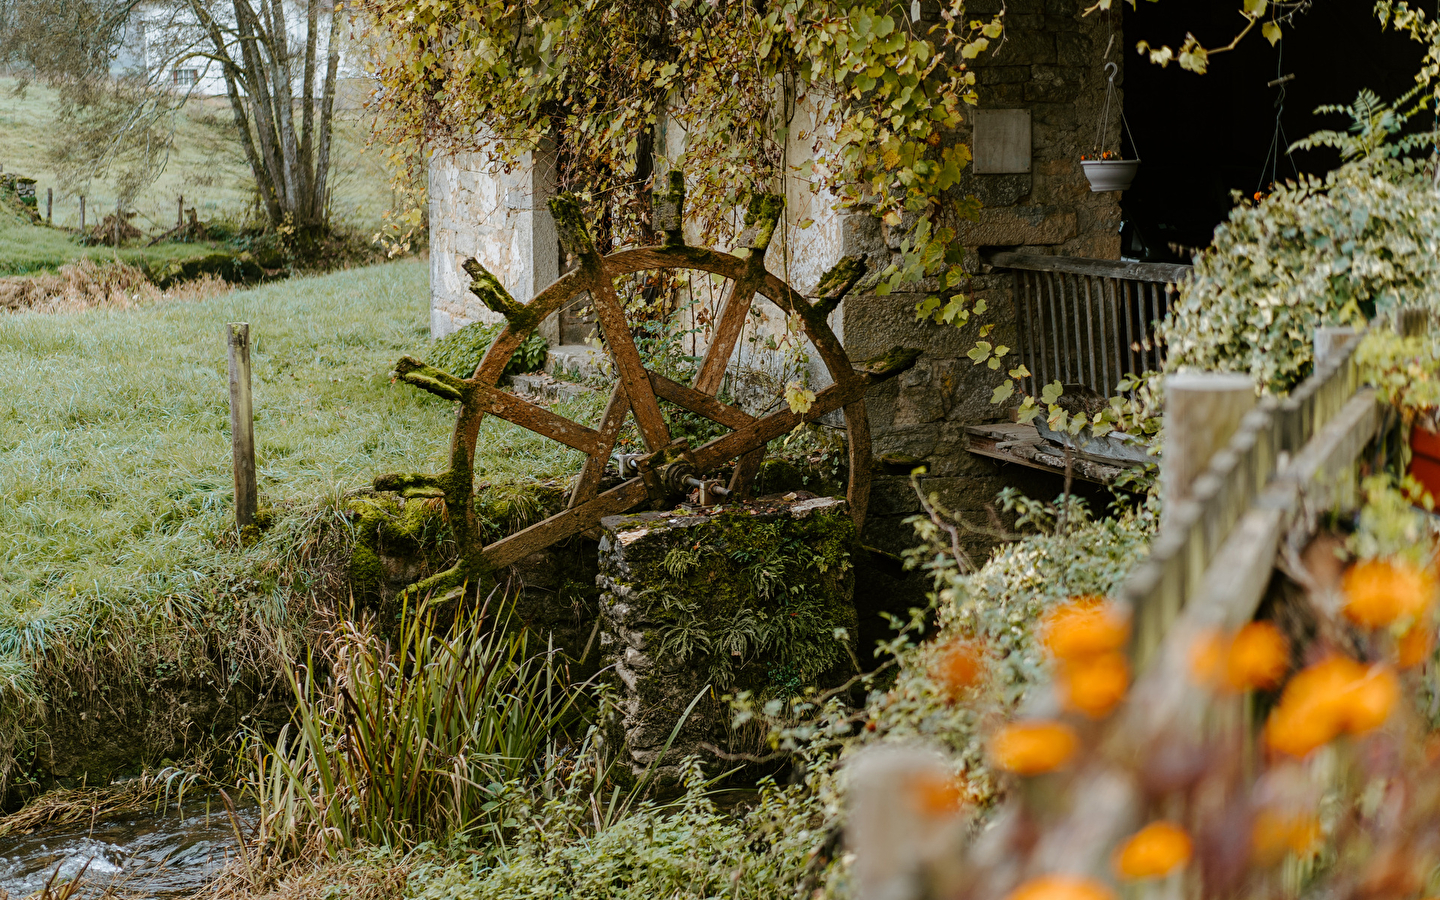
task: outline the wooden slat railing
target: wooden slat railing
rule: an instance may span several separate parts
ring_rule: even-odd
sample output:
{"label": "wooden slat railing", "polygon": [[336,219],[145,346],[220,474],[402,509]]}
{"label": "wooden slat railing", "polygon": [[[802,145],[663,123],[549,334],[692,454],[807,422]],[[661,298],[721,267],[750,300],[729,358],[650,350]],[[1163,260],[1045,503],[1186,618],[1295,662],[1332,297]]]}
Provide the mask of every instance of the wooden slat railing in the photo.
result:
{"label": "wooden slat railing", "polygon": [[1190,266],[1034,255],[1006,252],[988,258],[992,267],[1013,272],[1019,358],[1033,374],[1020,385],[1028,392],[1037,395],[1043,386],[1055,381],[1083,384],[1108,397],[1124,375],[1162,369],[1165,351],[1156,326],[1168,316],[1174,301],[1176,286],[1190,276]]}
{"label": "wooden slat railing", "polygon": [[[1134,662],[1142,673],[1182,609],[1208,593],[1207,581],[1218,577],[1234,591],[1233,574],[1263,565],[1265,572],[1272,568],[1281,532],[1289,532],[1297,518],[1310,522],[1314,510],[1354,500],[1354,459],[1377,431],[1381,420],[1374,391],[1360,386],[1353,356],[1359,337],[1351,334],[1330,357],[1319,364],[1315,374],[1285,399],[1265,398],[1243,418],[1226,446],[1212,457],[1208,466],[1189,487],[1188,497],[1166,510],[1165,522],[1146,562],[1137,568],[1122,589],[1120,599],[1129,606],[1135,619]],[[1260,521],[1273,523],[1272,533],[1256,544]],[[1257,603],[1268,581],[1268,575],[1250,587]],[[1230,540],[1238,530],[1247,534],[1243,541]]]}
{"label": "wooden slat railing", "polygon": [[[1375,391],[1360,384],[1353,356],[1359,336],[1332,334],[1314,375],[1284,400],[1264,400],[1250,411],[1168,515],[1147,559],[1125,583],[1118,598],[1130,607],[1135,623],[1132,650],[1137,677],[1124,706],[1094,739],[1098,748],[1068,786],[1074,792],[1054,821],[1041,831],[1016,807],[1002,810],[967,853],[968,898],[1004,897],[1020,882],[1059,871],[1094,874],[1108,872],[1113,848],[1145,821],[1149,799],[1133,770],[1134,762],[1166,747],[1200,747],[1208,733],[1231,752],[1254,753],[1254,714],[1243,693],[1215,693],[1192,677],[1192,654],[1198,640],[1218,628],[1234,629],[1254,619],[1279,560],[1294,560],[1315,532],[1322,513],[1357,503],[1357,462],[1383,426],[1382,407]],[[1054,687],[1040,686],[1026,699],[1023,717],[1053,717],[1061,708]],[[1198,896],[1199,883],[1191,880],[1173,895]]]}

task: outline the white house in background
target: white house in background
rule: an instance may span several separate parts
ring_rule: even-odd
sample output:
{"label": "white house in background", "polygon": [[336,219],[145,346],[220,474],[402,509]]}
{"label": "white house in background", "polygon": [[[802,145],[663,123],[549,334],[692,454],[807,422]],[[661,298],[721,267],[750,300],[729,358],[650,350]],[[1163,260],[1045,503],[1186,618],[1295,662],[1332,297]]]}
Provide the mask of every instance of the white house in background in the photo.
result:
{"label": "white house in background", "polygon": [[[152,84],[196,96],[206,97],[226,95],[226,86],[221,64],[205,55],[213,52],[189,4],[181,0],[146,0],[137,5],[127,21],[120,49],[110,67],[114,76],[145,72]],[[288,1],[284,6],[291,45],[299,59],[303,59],[307,21],[305,6]],[[324,75],[324,60],[328,51],[328,34],[322,27],[317,37],[316,89],[318,93]],[[233,7],[226,3],[215,3],[209,7],[222,29],[231,30],[234,17]],[[340,76],[357,75],[342,55],[340,66]],[[293,94],[301,96],[303,75],[297,75]]]}

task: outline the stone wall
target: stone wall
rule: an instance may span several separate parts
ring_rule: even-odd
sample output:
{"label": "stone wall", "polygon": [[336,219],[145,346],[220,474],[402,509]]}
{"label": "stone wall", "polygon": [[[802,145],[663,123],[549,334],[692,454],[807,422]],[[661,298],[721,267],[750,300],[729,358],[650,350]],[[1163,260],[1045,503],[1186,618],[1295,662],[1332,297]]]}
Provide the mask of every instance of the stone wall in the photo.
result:
{"label": "stone wall", "polygon": [[717,760],[706,744],[732,753],[762,751],[759,733],[733,733],[726,696],[748,689],[758,702],[792,696],[809,686],[837,685],[854,673],[853,652],[857,622],[851,554],[855,532],[843,500],[818,498],[762,503],[758,507],[687,513],[675,511],[640,513],[603,519],[599,573],[602,650],[619,680],[618,719],[611,724],[610,737],[623,751],[636,777],[654,768],[661,777],[673,779],[683,758],[695,754],[711,764]]}
{"label": "stone wall", "polygon": [[429,167],[429,202],[432,338],[442,337],[473,321],[498,322],[502,317],[486,308],[467,290],[470,280],[460,267],[465,258],[474,257],[499,278],[515,297],[525,302],[559,275],[559,241],[545,201],[553,194],[553,166],[545,153],[527,154],[515,171],[507,172],[478,153],[436,154],[432,157]]}
{"label": "stone wall", "polygon": [[[1032,126],[1030,173],[977,174],[969,169],[957,192],[976,195],[984,205],[978,221],[960,226],[959,237],[970,248],[965,267],[974,276],[969,288],[988,303],[989,311],[964,328],[915,322],[914,307],[938,286],[918,283],[909,291],[887,295],[851,294],[842,310],[846,348],[852,359],[863,359],[900,344],[926,350],[912,370],[872,389],[867,398],[876,456],[891,460],[874,482],[866,543],[894,552],[913,541],[913,530],[902,522],[921,508],[907,477],[912,465],[927,467],[922,488],[978,524],[989,524],[985,506],[1004,485],[1015,485],[1048,497],[1060,492],[1052,477],[1001,465],[965,452],[965,426],[1003,418],[1007,412],[989,402],[993,389],[1005,379],[1004,372],[974,365],[966,354],[976,343],[982,323],[996,326],[985,339],[996,345],[1018,346],[1010,275],[990,272],[983,255],[996,250],[1114,259],[1119,257],[1119,194],[1091,192],[1080,165],[1081,154],[1091,152],[1106,91],[1105,62],[1124,64],[1118,14],[1082,16],[1074,0],[1005,0],[1007,34],[1003,43],[975,60],[980,108],[1029,110]],[[850,216],[844,226],[845,253],[866,253],[875,269],[894,259],[905,230],[887,228],[866,216]],[[1001,0],[970,0],[966,13],[984,16],[1000,10]],[[971,550],[982,555],[994,541],[977,532],[967,538]],[[1111,123],[1106,139],[1112,149],[1118,137],[1119,123]]]}

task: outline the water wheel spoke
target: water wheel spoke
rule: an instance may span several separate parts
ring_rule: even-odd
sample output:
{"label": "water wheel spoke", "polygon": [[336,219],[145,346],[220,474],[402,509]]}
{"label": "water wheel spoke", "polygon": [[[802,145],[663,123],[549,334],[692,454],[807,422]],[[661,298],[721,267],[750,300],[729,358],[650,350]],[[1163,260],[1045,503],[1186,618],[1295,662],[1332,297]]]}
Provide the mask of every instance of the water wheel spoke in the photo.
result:
{"label": "water wheel spoke", "polygon": [[748,498],[751,494],[754,481],[764,460],[766,449],[762,446],[742,455],[737,462],[728,486],[731,493],[742,498]]}
{"label": "water wheel spoke", "polygon": [[574,508],[594,498],[613,447],[630,408],[623,384],[617,383],[613,389],[605,410],[597,433],[603,446],[602,451],[588,455],[571,495],[569,506]]}
{"label": "water wheel spoke", "polygon": [[733,429],[743,428],[755,421],[753,417],[736,407],[722,402],[707,394],[651,372],[649,378],[656,395],[689,411],[705,417],[717,423]]}
{"label": "water wheel spoke", "polygon": [[753,251],[744,272],[738,280],[732,282],[731,289],[723,305],[718,324],[694,382],[694,389],[713,396],[719,391],[732,354],[742,332],[756,292],[765,279],[764,258],[763,251]]}
{"label": "water wheel spoke", "polygon": [[655,452],[669,445],[670,433],[631,334],[624,310],[608,275],[603,274],[595,280],[592,292],[596,314],[608,348],[626,392],[636,423],[649,450]]}
{"label": "water wheel spoke", "polygon": [[604,517],[623,513],[645,502],[650,495],[641,479],[631,479],[580,505],[572,507],[490,545],[483,550],[484,566],[493,571],[510,565],[537,551],[592,528]]}
{"label": "water wheel spoke", "polygon": [[800,424],[813,421],[828,413],[862,399],[867,387],[876,380],[873,376],[857,373],[857,377],[831,385],[818,393],[810,408],[801,414],[786,408],[713,440],[694,451],[696,464],[702,471],[711,470],[732,459],[757,449],[762,450],[768,442],[787,433]]}
{"label": "water wheel spoke", "polygon": [[483,384],[479,384],[475,387],[482,395],[477,405],[485,412],[588,454],[608,456],[609,448],[601,432],[589,428],[509,393]]}

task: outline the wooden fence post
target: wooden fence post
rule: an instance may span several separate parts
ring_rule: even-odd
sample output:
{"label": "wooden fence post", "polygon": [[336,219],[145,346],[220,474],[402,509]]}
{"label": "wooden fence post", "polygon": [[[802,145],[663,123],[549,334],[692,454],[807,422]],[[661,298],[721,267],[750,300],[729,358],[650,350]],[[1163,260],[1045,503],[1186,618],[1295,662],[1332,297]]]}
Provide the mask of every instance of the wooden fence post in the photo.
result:
{"label": "wooden fence post", "polygon": [[243,528],[254,523],[258,506],[257,483],[256,479],[250,370],[250,339],[248,323],[231,323],[226,325],[233,457],[235,512],[237,526]]}
{"label": "wooden fence post", "polygon": [[121,210],[120,205],[117,201],[117,205],[113,221],[113,246],[118,249],[121,244]]}
{"label": "wooden fence post", "polygon": [[53,188],[47,188],[46,199],[46,225],[52,224],[53,194]]}
{"label": "wooden fence post", "polygon": [[80,195],[79,199],[80,221],[80,229],[83,233],[85,229],[86,221],[86,199],[85,195]]}
{"label": "wooden fence post", "polygon": [[1358,333],[1355,328],[1336,326],[1318,326],[1314,333],[1314,368],[1317,372],[1336,355],[1344,352],[1350,342]]}
{"label": "wooden fence post", "polygon": [[1165,407],[1163,448],[1160,472],[1162,503],[1162,527],[1182,501],[1189,499],[1194,481],[1209,466],[1211,458],[1228,443],[1244,416],[1255,406],[1257,399],[1254,383],[1250,376],[1238,373],[1199,372],[1177,374],[1166,377],[1164,385]]}
{"label": "wooden fence post", "polygon": [[183,227],[184,223],[184,203],[183,194],[177,196],[177,228]]}

